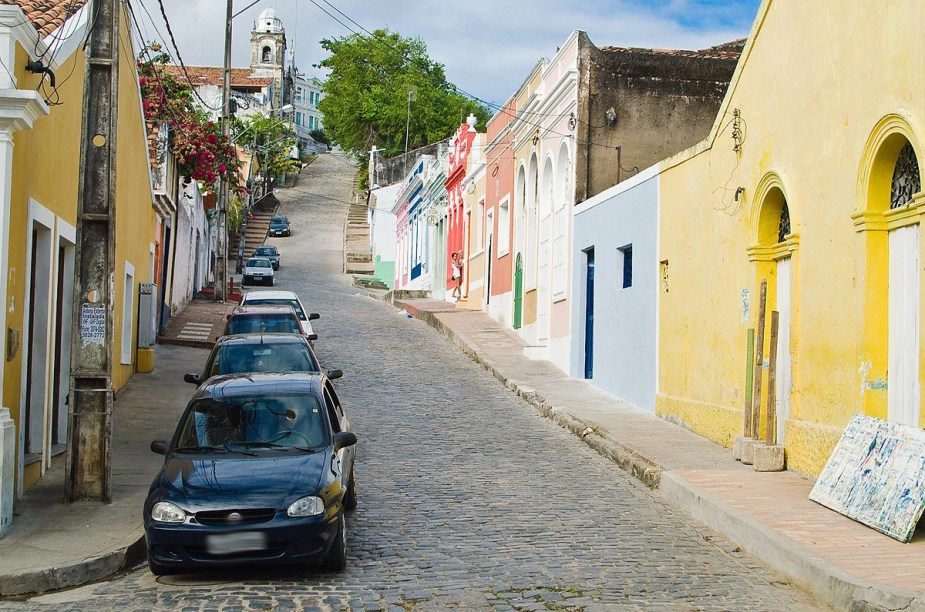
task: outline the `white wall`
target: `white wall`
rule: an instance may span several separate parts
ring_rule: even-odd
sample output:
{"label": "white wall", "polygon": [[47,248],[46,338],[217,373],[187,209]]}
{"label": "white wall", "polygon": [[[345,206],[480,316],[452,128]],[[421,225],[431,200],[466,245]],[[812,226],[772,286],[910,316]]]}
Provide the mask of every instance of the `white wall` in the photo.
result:
{"label": "white wall", "polygon": [[181,191],[177,208],[176,241],[175,245],[173,281],[171,289],[170,306],[172,314],[179,312],[192,298],[195,292],[200,290],[208,280],[209,258],[210,245],[202,199],[198,186],[194,181],[187,185],[181,185]]}
{"label": "white wall", "polygon": [[[593,371],[592,384],[647,411],[654,412],[657,377],[657,331],[658,275],[657,241],[658,223],[658,180],[653,171],[645,171],[639,176],[624,182],[588,200],[577,207],[573,219],[572,278],[572,323],[570,376],[584,378],[585,355],[586,249],[593,246],[595,253],[593,349]],[[632,245],[632,286],[624,289],[621,248]]]}
{"label": "white wall", "polygon": [[397,183],[389,186],[373,190],[376,204],[375,209],[370,211],[370,217],[373,255],[379,256],[382,261],[394,262],[396,258],[396,218],[392,211],[396,201],[398,193],[403,186],[403,183]]}

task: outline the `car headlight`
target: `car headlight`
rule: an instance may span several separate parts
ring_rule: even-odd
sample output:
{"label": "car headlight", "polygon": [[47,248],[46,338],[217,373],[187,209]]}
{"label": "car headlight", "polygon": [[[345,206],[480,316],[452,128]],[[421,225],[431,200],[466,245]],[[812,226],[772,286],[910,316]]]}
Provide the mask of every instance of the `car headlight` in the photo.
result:
{"label": "car headlight", "polygon": [[158,502],[153,507],[151,511],[151,518],[156,521],[167,523],[181,523],[185,521],[186,515],[185,511],[177,505],[170,502]]}
{"label": "car headlight", "polygon": [[297,500],[290,505],[287,511],[288,516],[293,517],[301,517],[318,515],[324,513],[324,502],[319,497],[313,496],[307,496]]}

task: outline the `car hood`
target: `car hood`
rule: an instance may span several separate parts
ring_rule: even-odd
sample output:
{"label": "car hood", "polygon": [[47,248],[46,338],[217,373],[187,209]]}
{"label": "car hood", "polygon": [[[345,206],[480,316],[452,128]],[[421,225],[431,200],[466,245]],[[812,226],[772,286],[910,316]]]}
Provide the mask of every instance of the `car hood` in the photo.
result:
{"label": "car hood", "polygon": [[327,451],[310,454],[293,451],[285,454],[271,454],[255,456],[227,455],[205,457],[173,456],[166,461],[156,482],[160,500],[169,500],[180,504],[190,511],[227,507],[231,501],[234,507],[263,507],[284,508],[298,497],[315,494],[320,490],[329,462]]}

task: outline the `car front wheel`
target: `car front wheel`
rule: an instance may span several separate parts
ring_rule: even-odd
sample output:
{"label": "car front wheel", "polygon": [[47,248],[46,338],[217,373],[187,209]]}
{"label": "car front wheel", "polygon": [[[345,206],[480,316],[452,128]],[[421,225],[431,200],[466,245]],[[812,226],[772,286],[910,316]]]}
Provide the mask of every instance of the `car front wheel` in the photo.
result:
{"label": "car front wheel", "polygon": [[324,569],[334,571],[343,571],[346,567],[346,522],[344,514],[342,512],[338,520],[338,529],[330,551],[323,561],[323,565]]}
{"label": "car front wheel", "polygon": [[269,286],[274,286],[274,280],[271,276],[268,281]]}

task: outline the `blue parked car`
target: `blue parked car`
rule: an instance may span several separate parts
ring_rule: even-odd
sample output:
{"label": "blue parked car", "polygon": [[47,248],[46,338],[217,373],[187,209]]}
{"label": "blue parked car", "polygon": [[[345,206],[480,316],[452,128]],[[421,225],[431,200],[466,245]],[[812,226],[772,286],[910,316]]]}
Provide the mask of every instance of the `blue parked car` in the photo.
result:
{"label": "blue parked car", "polygon": [[156,576],[190,569],[272,563],[300,563],[319,560],[326,569],[342,571],[346,565],[346,511],[357,506],[354,464],[356,438],[329,379],[322,373],[264,373],[213,377],[199,388],[184,411],[172,440],[155,440],[150,447],[167,458],[151,485],[143,510],[149,568]]}

